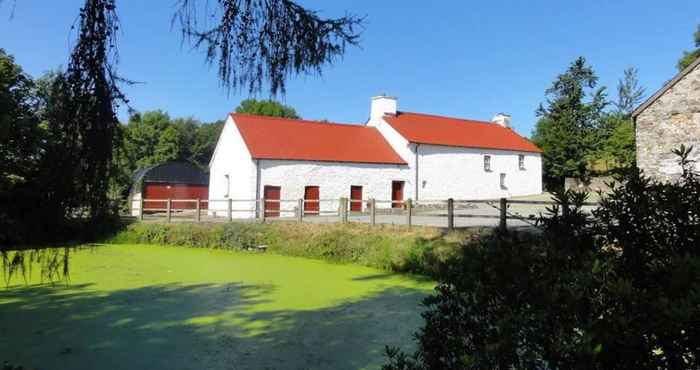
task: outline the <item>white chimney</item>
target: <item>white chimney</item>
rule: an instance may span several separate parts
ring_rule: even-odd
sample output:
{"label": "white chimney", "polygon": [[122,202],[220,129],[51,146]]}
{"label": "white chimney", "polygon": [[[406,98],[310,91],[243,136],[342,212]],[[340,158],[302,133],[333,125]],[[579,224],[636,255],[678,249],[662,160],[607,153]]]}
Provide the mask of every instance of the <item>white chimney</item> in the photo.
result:
{"label": "white chimney", "polygon": [[511,120],[511,116],[507,114],[503,113],[498,113],[493,117],[492,122],[506,128],[510,128]]}
{"label": "white chimney", "polygon": [[371,98],[371,104],[370,121],[375,121],[380,119],[386,114],[397,114],[397,98],[384,95],[380,96],[376,96]]}

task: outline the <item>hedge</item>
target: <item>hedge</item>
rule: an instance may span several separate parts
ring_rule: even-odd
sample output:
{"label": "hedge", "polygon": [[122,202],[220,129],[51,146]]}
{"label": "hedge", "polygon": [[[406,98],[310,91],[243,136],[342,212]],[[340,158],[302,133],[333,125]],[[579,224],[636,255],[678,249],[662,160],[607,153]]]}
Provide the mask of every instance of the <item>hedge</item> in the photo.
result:
{"label": "hedge", "polygon": [[265,246],[268,252],[284,255],[319,259],[339,263],[353,263],[396,272],[408,272],[437,277],[445,270],[446,262],[461,255],[460,251],[466,241],[479,237],[484,231],[464,231],[445,233],[435,228],[383,226],[372,227],[358,224],[311,224],[277,223],[257,224],[247,223],[207,224],[178,224],[134,223],[111,239],[110,243],[149,244],[168,245],[201,248],[213,248],[245,251],[259,250],[258,246]]}

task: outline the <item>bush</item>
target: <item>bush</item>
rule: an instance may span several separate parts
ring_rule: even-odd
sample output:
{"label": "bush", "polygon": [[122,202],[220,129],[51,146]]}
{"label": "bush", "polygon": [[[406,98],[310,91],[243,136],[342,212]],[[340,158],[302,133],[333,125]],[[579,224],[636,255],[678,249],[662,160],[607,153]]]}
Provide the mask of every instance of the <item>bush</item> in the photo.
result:
{"label": "bush", "polygon": [[700,184],[688,158],[688,150],[678,150],[684,171],[680,182],[668,184],[654,182],[635,171],[628,174],[621,187],[604,199],[592,218],[587,218],[580,207],[586,195],[569,192],[558,195],[560,203],[570,205],[571,209],[566,216],[558,216],[556,206],[541,221],[542,235],[501,234],[476,242],[473,248],[464,248],[462,257],[444,277],[435,294],[424,301],[427,311],[423,313],[426,325],[417,333],[418,349],[414,354],[406,354],[394,348],[387,348],[388,361],[384,370],[449,369],[689,369],[700,367],[700,258],[698,254],[700,235]]}
{"label": "bush", "polygon": [[275,223],[259,224],[250,223],[204,224],[174,224],[134,223],[109,241],[114,243],[158,244],[191,247],[218,248],[236,250],[248,250],[264,244],[270,252],[285,255],[312,258],[341,263],[353,263],[391,271],[416,273],[436,277],[446,271],[446,262],[455,259],[459,256],[464,240],[482,232],[457,232],[443,235],[437,229],[427,228],[405,228],[359,225]]}

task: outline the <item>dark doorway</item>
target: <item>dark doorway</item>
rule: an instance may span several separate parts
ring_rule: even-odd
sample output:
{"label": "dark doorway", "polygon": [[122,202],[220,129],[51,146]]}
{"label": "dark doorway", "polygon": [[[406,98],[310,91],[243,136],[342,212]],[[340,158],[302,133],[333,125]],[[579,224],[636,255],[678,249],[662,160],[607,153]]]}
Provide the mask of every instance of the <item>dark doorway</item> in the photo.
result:
{"label": "dark doorway", "polygon": [[281,187],[277,186],[264,186],[264,193],[265,205],[264,207],[265,217],[280,217],[280,205]]}
{"label": "dark doorway", "polygon": [[362,186],[351,186],[350,193],[350,210],[354,212],[361,212],[362,210]]}
{"label": "dark doorway", "polygon": [[402,208],[404,195],[403,193],[404,187],[404,181],[392,181],[392,208]]}
{"label": "dark doorway", "polygon": [[306,186],[304,193],[304,215],[318,215],[320,210],[320,205],[319,201],[320,197],[320,190],[319,186]]}

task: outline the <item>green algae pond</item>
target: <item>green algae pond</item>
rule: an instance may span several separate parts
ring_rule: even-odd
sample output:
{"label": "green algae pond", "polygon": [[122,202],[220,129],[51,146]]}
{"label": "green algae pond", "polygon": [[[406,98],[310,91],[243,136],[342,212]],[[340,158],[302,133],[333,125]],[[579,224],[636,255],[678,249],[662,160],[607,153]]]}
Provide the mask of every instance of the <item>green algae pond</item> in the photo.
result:
{"label": "green algae pond", "polygon": [[0,288],[0,361],[23,365],[27,369],[373,369],[382,366],[384,345],[391,345],[409,349],[413,347],[412,335],[422,323],[420,302],[435,286],[430,280],[353,265],[342,265],[265,253],[243,253],[219,250],[137,245],[105,245],[71,251],[69,279],[51,283],[42,282],[39,268],[29,270],[26,284],[22,276],[15,276],[8,287]]}

